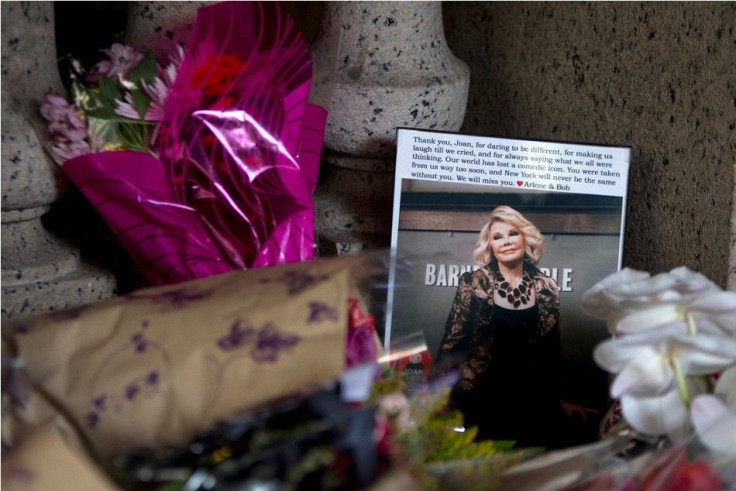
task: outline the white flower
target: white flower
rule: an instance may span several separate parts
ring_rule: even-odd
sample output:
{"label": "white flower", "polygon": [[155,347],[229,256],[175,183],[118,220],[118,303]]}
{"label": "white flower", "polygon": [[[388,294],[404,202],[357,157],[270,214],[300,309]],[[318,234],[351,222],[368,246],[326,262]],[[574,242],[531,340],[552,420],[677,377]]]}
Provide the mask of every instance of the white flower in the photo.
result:
{"label": "white flower", "polygon": [[[677,391],[672,390],[661,395],[655,396],[642,396],[626,395],[620,398],[624,418],[633,428],[642,433],[652,435],[666,435],[675,442],[686,437],[690,430],[690,424],[687,406]],[[691,394],[701,394],[706,391],[705,383],[701,380],[689,378],[686,382],[686,390]]]}
{"label": "white flower", "polygon": [[[590,314],[607,320],[609,329],[615,337],[599,344],[592,355],[598,365],[616,375],[610,389],[611,396],[620,399],[624,418],[635,429],[646,434],[667,435],[672,439],[684,438],[692,428],[696,431],[705,445],[714,452],[736,455],[736,292],[723,291],[703,275],[682,267],[654,276],[627,268],[602,280],[582,296],[582,306]],[[721,373],[714,394],[707,393],[707,376]]]}
{"label": "white flower", "polygon": [[665,327],[642,332],[604,341],[595,348],[593,356],[598,365],[610,372],[618,374],[611,386],[611,396],[617,398],[624,395],[643,396],[655,396],[671,390],[676,387],[682,377],[690,375],[705,375],[715,373],[736,363],[736,339],[709,334],[689,335],[685,325],[676,323]]}
{"label": "white flower", "polygon": [[600,318],[608,319],[616,316],[620,312],[616,309],[611,307],[604,299],[603,292],[609,288],[619,284],[629,283],[642,280],[650,277],[649,273],[639,271],[629,268],[625,268],[615,273],[608,276],[594,285],[581,296],[580,303],[583,309],[591,315]]}
{"label": "white flower", "polygon": [[581,306],[591,315],[607,319],[609,330],[614,334],[624,334],[655,328],[679,321],[686,322],[690,331],[697,331],[736,334],[736,292],[724,292],[702,274],[693,272],[683,266],[653,277],[645,273],[629,269],[625,269],[604,279],[581,296]]}
{"label": "white flower", "polygon": [[700,439],[707,448],[716,453],[727,455],[731,457],[736,457],[736,365],[722,373],[716,385],[713,395],[707,394],[696,397],[693,402],[691,409],[692,424]]}

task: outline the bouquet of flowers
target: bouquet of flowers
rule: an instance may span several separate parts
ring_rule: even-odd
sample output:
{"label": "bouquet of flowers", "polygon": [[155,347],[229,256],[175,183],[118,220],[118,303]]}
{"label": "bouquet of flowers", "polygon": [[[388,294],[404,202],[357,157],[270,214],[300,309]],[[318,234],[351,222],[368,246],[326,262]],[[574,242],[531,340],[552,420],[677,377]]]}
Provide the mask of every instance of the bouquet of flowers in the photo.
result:
{"label": "bouquet of flowers", "polygon": [[674,441],[687,437],[694,428],[706,446],[717,452],[736,454],[736,322],[736,293],[721,290],[703,275],[683,267],[654,276],[627,268],[603,280],[583,295],[581,304],[590,314],[607,319],[613,338],[600,344],[594,352],[594,358],[600,366],[616,375],[611,387],[611,396],[621,401],[623,417],[637,430],[647,435],[667,435]]}
{"label": "bouquet of flowers", "polygon": [[[676,478],[674,470],[682,471],[689,460],[672,456],[685,448],[710,460],[717,471],[721,472],[736,461],[736,292],[722,290],[702,274],[680,267],[668,272],[655,275],[627,268],[604,279],[582,295],[581,304],[589,314],[607,320],[612,337],[598,345],[593,354],[598,365],[615,375],[610,388],[611,395],[616,401],[603,427],[619,427],[624,422],[645,438],[665,437],[671,449],[665,452],[660,467],[667,466],[667,479]],[[659,468],[647,466],[641,474],[657,472],[660,482],[664,482]],[[718,487],[703,487],[697,489],[718,489]]]}
{"label": "bouquet of flowers", "polygon": [[316,182],[327,111],[307,102],[311,80],[311,62],[306,44],[277,2],[227,2],[200,8],[187,50],[174,53],[163,68],[152,55],[118,43],[103,52],[110,57],[85,74],[79,66],[72,85],[73,104],[56,94],[48,94],[41,108],[50,134],[49,153],[102,216],[151,284],[156,285],[174,283],[238,269],[246,269],[311,259],[313,250],[313,207],[311,198]]}

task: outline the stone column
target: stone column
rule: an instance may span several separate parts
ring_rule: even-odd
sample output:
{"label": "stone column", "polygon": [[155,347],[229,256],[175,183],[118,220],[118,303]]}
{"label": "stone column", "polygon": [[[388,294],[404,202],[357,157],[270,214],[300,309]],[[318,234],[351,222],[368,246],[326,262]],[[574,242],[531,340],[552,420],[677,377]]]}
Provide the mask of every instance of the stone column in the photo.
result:
{"label": "stone column", "polygon": [[730,228],[731,246],[729,260],[729,269],[727,279],[727,289],[731,291],[736,291],[736,166],[734,166],[734,171],[733,176],[734,182],[734,186],[732,190],[731,218],[730,223]]}
{"label": "stone column", "polygon": [[125,36],[126,43],[132,45],[140,50],[150,49],[161,64],[166,64],[169,56],[179,46],[185,46],[191,34],[196,18],[196,12],[198,8],[215,2],[209,1],[133,1],[128,4],[128,18]]}
{"label": "stone column", "polygon": [[38,108],[46,92],[65,93],[59,77],[56,61],[53,2],[2,2],[2,214],[2,319],[13,318],[80,305],[113,296],[115,289],[115,278],[111,273],[81,262],[78,249],[48,232],[40,219],[64,193],[66,183],[59,170],[44,150],[45,128]]}
{"label": "stone column", "polygon": [[329,2],[326,6],[319,34],[312,48],[315,72],[311,101],[326,105],[329,111],[321,176],[315,196],[315,219],[321,254],[346,253],[389,245],[395,158],[395,132],[399,126],[447,131],[458,131],[463,121],[468,96],[469,72],[467,65],[452,54],[443,35],[442,2]]}

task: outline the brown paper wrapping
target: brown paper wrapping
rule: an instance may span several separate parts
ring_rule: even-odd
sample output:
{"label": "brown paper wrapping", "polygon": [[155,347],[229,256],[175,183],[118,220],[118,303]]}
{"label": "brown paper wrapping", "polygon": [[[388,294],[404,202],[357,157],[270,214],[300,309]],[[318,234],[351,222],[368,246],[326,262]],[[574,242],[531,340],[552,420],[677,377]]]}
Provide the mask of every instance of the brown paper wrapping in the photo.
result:
{"label": "brown paper wrapping", "polygon": [[355,255],[277,267],[229,273],[170,286],[145,289],[123,297],[81,308],[26,320],[12,326],[14,345],[36,389],[50,399],[73,421],[94,452],[103,462],[126,449],[186,444],[197,432],[245,409],[336,379],[343,370],[348,298],[355,297],[353,273],[360,260]]}
{"label": "brown paper wrapping", "polygon": [[2,486],[5,491],[45,491],[57,489],[73,489],[77,491],[111,491],[117,489],[99,467],[83,452],[76,450],[74,446],[69,444],[57,426],[51,422],[37,427],[15,448],[9,452],[4,452],[2,462]]}

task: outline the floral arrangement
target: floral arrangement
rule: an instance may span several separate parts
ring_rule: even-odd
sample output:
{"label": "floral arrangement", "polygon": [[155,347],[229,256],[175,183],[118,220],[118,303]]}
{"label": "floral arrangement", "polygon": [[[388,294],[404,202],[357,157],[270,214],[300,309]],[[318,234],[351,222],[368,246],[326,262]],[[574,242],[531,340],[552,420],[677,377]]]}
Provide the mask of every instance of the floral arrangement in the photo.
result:
{"label": "floral arrangement", "polygon": [[182,62],[184,51],[180,48],[171,55],[168,65],[163,69],[150,52],[144,54],[131,46],[115,43],[108,49],[101,50],[110,59],[100,61],[87,73],[79,63],[74,63],[71,78],[72,104],[59,94],[47,93],[40,109],[42,115],[46,121],[50,138],[49,149],[52,158],[60,165],[71,158],[99,151],[130,150],[152,153],[153,130],[156,122],[161,121],[165,105]]}
{"label": "floral arrangement", "polygon": [[187,49],[172,54],[167,63],[160,65],[152,54],[119,43],[103,51],[108,57],[87,72],[76,63],[71,90],[72,102],[57,94],[48,94],[40,109],[49,130],[48,151],[62,170],[98,211],[151,284],[164,285],[230,271],[308,260],[313,257],[313,206],[311,195],[315,187],[327,113],[323,108],[308,103],[312,64],[307,46],[289,16],[274,2],[224,2],[200,8]]}
{"label": "floral arrangement", "polygon": [[599,344],[594,351],[594,358],[598,365],[615,375],[610,388],[611,396],[620,401],[622,416],[632,428],[646,435],[667,436],[672,442],[683,442],[694,433],[707,449],[719,456],[736,457],[736,292],[724,291],[702,274],[680,267],[668,272],[655,275],[627,268],[604,279],[582,295],[582,307],[593,316],[606,319],[612,338]]}

